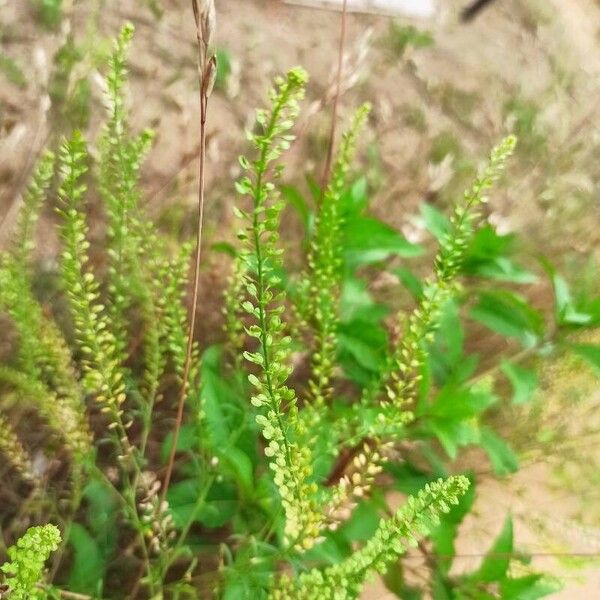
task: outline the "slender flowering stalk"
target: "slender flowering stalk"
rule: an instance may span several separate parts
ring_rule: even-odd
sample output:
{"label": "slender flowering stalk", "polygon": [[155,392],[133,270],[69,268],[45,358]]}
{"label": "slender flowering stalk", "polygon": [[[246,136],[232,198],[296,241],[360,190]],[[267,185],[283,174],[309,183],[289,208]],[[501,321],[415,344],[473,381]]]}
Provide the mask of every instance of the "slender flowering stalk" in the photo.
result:
{"label": "slender flowering stalk", "polygon": [[240,301],[244,296],[245,285],[246,265],[243,259],[240,255],[236,255],[233,261],[232,271],[229,277],[226,289],[224,295],[224,306],[222,311],[224,316],[224,331],[226,335],[228,344],[228,350],[236,367],[240,367],[240,356],[242,356],[245,334],[243,316],[243,312],[240,308]]}
{"label": "slender flowering stalk", "polygon": [[[100,142],[99,187],[107,214],[108,254],[109,258],[108,273],[108,309],[118,352],[123,362],[127,354],[127,335],[128,311],[136,301],[147,306],[151,299],[143,278],[143,270],[139,270],[139,261],[143,253],[144,239],[147,233],[138,216],[139,186],[139,175],[142,162],[150,147],[153,137],[152,131],[145,131],[133,138],[128,135],[128,115],[125,104],[124,87],[127,80],[126,55],[135,30],[131,24],[125,24],[115,42],[114,49],[110,57],[106,83],[105,103],[108,116]],[[149,321],[148,328],[153,329],[153,321]]]}
{"label": "slender flowering stalk", "polygon": [[51,151],[45,151],[39,161],[23,198],[23,205],[20,212],[13,242],[13,253],[14,261],[24,270],[29,269],[30,253],[34,246],[33,231],[39,217],[39,213],[51,183],[54,172],[55,156]]}
{"label": "slender flowering stalk", "polygon": [[76,410],[66,401],[57,397],[57,395],[38,380],[24,373],[0,365],[0,381],[12,387],[19,398],[25,403],[37,408],[42,417],[46,420],[53,430],[62,436],[68,449],[72,452],[77,464],[82,464],[85,458],[91,452],[91,435],[83,414],[81,410]]}
{"label": "slender flowering stalk", "polygon": [[[422,298],[415,310],[405,319],[401,314],[400,319],[404,321],[404,331],[393,352],[381,379],[375,387],[366,389],[361,406],[371,405],[383,388],[388,396],[380,403],[378,417],[370,434],[379,434],[406,420],[406,414],[414,404],[423,366],[426,356],[425,344],[431,340],[436,329],[441,308],[457,291],[456,279],[463,261],[466,249],[473,235],[473,224],[480,218],[481,207],[487,200],[486,194],[503,172],[516,144],[516,138],[510,135],[492,150],[489,161],[482,174],[465,193],[463,199],[455,204],[449,230],[446,234],[436,257],[434,274],[425,284]],[[360,419],[360,410],[356,417]]]}
{"label": "slender flowering stalk", "polygon": [[[509,136],[492,150],[488,164],[481,175],[465,193],[462,201],[455,205],[449,228],[436,257],[434,276],[426,282],[423,297],[416,309],[405,319],[404,332],[388,361],[388,365],[380,381],[372,388],[366,388],[361,401],[355,405],[350,418],[339,422],[331,438],[350,446],[356,445],[356,452],[349,452],[351,460],[361,456],[362,439],[374,437],[383,440],[394,440],[401,436],[404,426],[414,418],[412,412],[426,355],[425,343],[431,340],[437,325],[441,308],[457,291],[456,281],[465,252],[473,233],[473,225],[480,217],[481,205],[487,200],[486,193],[504,170],[508,159],[513,151],[516,141],[513,136]],[[360,460],[363,475],[378,467],[369,460]],[[386,397],[378,403],[377,398],[383,389],[387,392]],[[344,471],[346,465],[342,463],[334,472]],[[343,478],[338,485],[344,485]]]}
{"label": "slender flowering stalk", "polygon": [[405,410],[406,406],[414,402],[421,369],[425,359],[424,343],[431,340],[437,324],[440,310],[450,297],[456,293],[455,281],[460,269],[468,244],[473,236],[473,224],[480,218],[481,207],[487,200],[487,193],[505,169],[508,158],[512,155],[516,142],[515,136],[509,136],[492,150],[488,164],[483,173],[465,193],[462,201],[455,204],[450,223],[450,230],[446,233],[435,261],[434,277],[426,283],[422,300],[419,305],[408,318],[403,336],[394,352],[393,363],[394,367],[390,374],[386,387],[389,400],[399,411]]}
{"label": "slender flowering stalk", "polygon": [[356,112],[348,129],[344,134],[332,172],[330,181],[326,189],[316,217],[314,234],[308,256],[308,272],[301,286],[301,294],[305,295],[308,312],[314,321],[315,337],[315,345],[312,357],[312,376],[309,382],[309,390],[315,413],[319,412],[331,393],[330,384],[336,357],[339,310],[338,306],[342,274],[341,233],[343,218],[340,208],[341,197],[348,184],[347,177],[356,147],[357,139],[370,111],[370,104],[364,104]]}
{"label": "slender flowering stalk", "polygon": [[357,550],[348,558],[335,565],[321,570],[315,568],[292,579],[288,576],[284,576],[275,581],[269,595],[270,600],[320,600],[326,598],[334,598],[338,600],[351,600],[359,597],[365,580],[372,573],[385,574],[387,568],[403,554],[408,548],[417,544],[418,540],[429,532],[431,528],[438,524],[441,515],[448,512],[452,505],[456,505],[469,487],[469,480],[462,476],[453,476],[446,480],[439,480],[426,485],[415,497],[409,497],[406,503],[390,518],[382,520],[372,538],[361,548]]}
{"label": "slender flowering stalk", "polygon": [[[18,373],[7,370],[27,385],[29,398],[54,429],[63,436],[78,464],[91,450],[91,437],[87,423],[81,392],[73,366],[70,352],[64,339],[54,322],[50,320],[33,294],[31,279],[31,254],[34,230],[54,172],[55,156],[47,151],[42,155],[26,192],[11,249],[0,257],[0,308],[8,313],[19,334],[18,355]],[[16,385],[23,393],[23,385]]]}
{"label": "slender flowering stalk", "polygon": [[62,183],[58,193],[62,203],[59,212],[63,218],[61,230],[64,243],[64,248],[61,259],[61,278],[70,303],[71,312],[80,348],[83,355],[84,384],[89,393],[94,393],[103,410],[110,418],[110,427],[118,430],[119,437],[124,445],[129,446],[123,423],[123,404],[126,398],[123,373],[119,364],[117,342],[111,331],[104,306],[99,302],[99,286],[93,274],[87,270],[89,243],[86,238],[87,226],[80,208],[86,188],[81,179],[87,170],[86,162],[87,152],[84,140],[78,132],[72,138],[64,143],[61,149],[61,167]]}
{"label": "slender flowering stalk", "polygon": [[[241,305],[254,321],[246,332],[258,341],[257,351],[243,353],[247,360],[258,367],[260,375],[250,375],[249,380],[256,390],[251,403],[262,411],[256,418],[268,443],[265,453],[269,458],[286,516],[285,529],[285,541],[300,550],[312,547],[319,535],[323,519],[316,507],[316,485],[310,482],[312,471],[312,459],[310,450],[306,445],[300,446],[301,430],[295,392],[285,384],[291,371],[288,365],[290,339],[285,336],[282,318],[284,297],[279,287],[277,272],[281,267],[281,250],[277,247],[279,220],[284,203],[277,197],[273,182],[267,179],[271,165],[291,143],[292,136],[288,133],[298,112],[298,102],[303,96],[307,75],[302,69],[294,68],[285,76],[276,79],[276,86],[271,92],[271,109],[258,111],[256,116],[261,132],[248,134],[259,156],[252,162],[242,156],[239,162],[247,173],[237,184],[238,192],[252,199],[253,205],[251,212],[236,211],[247,225],[238,235],[245,245],[242,258],[246,263],[245,284],[248,300]],[[275,167],[275,175],[281,171]]]}

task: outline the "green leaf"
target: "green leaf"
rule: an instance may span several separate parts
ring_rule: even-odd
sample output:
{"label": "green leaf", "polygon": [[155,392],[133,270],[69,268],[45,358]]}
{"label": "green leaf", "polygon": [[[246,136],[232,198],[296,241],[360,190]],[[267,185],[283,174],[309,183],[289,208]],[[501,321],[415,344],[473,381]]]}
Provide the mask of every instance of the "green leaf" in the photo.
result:
{"label": "green leaf", "polygon": [[466,274],[503,281],[509,281],[522,284],[529,284],[537,281],[537,276],[514,263],[510,256],[513,251],[514,243],[516,238],[515,234],[499,235],[490,225],[486,225],[476,232],[467,250],[462,269]]}
{"label": "green leaf", "polygon": [[511,517],[508,516],[499,535],[496,539],[492,547],[485,556],[481,565],[477,571],[468,578],[474,580],[482,582],[499,582],[504,580],[507,574],[513,549],[513,525]]}
{"label": "green leaf", "polygon": [[585,360],[600,377],[600,346],[592,344],[571,344],[569,347],[579,356]]}
{"label": "green leaf", "polygon": [[458,452],[457,448],[477,443],[479,440],[478,432],[473,422],[467,421],[450,420],[443,418],[431,419],[428,424],[428,428],[435,435],[447,454],[452,460],[456,459]]}
{"label": "green leaf", "polygon": [[381,304],[376,303],[368,291],[366,282],[356,277],[349,277],[344,280],[340,300],[340,320],[346,324],[354,320],[364,321],[368,321],[372,323],[379,323],[389,312],[389,308]]}
{"label": "green leaf", "polygon": [[226,450],[231,444],[232,433],[243,421],[245,417],[238,393],[232,382],[232,378],[225,378],[221,372],[221,359],[222,351],[219,346],[210,346],[204,352],[201,365],[201,393],[203,401],[203,408],[206,424],[207,436],[214,452],[218,453]]}
{"label": "green leaf", "polygon": [[543,318],[539,312],[528,304],[526,300],[517,294],[503,290],[481,292],[479,301],[471,310],[470,314],[472,318],[480,322],[490,329],[504,336],[518,338],[525,347],[533,346],[543,332]]}
{"label": "green leaf", "polygon": [[227,451],[221,454],[221,459],[226,467],[231,471],[234,480],[238,482],[244,490],[248,493],[254,488],[254,468],[251,460],[246,453],[237,447],[228,447]]}
{"label": "green leaf", "polygon": [[373,327],[371,322],[367,321],[353,320],[355,321],[341,325],[338,332],[338,340],[340,352],[351,357],[362,367],[373,372],[379,372],[385,364],[387,336],[384,330],[379,327]]}
{"label": "green leaf", "polygon": [[289,185],[282,185],[280,189],[283,196],[291,206],[295,209],[303,224],[305,229],[305,233],[309,233],[312,217],[308,204],[303,196],[295,186]]}
{"label": "green leaf", "polygon": [[340,206],[342,213],[345,215],[346,219],[352,215],[359,215],[368,205],[369,200],[367,190],[367,181],[365,177],[360,177],[350,188],[343,193],[340,199]]}
{"label": "green leaf", "polygon": [[502,370],[509,380],[513,389],[513,394],[512,403],[517,405],[529,402],[538,386],[538,381],[537,376],[534,370],[519,366],[503,359],[501,366]]}
{"label": "green leaf", "polygon": [[238,255],[237,250],[235,246],[229,242],[221,241],[222,242],[217,242],[211,245],[211,250],[220,253],[227,255],[234,258]]}
{"label": "green leaf", "polygon": [[555,314],[556,320],[559,325],[584,325],[588,324],[592,321],[593,316],[584,312],[581,312],[575,304],[572,297],[569,285],[563,277],[557,273],[553,265],[548,261],[543,258],[542,263],[551,280],[553,287],[555,299]]}
{"label": "green leaf", "polygon": [[472,376],[477,365],[478,359],[476,355],[464,356],[464,332],[457,306],[455,302],[448,302],[443,308],[439,320],[438,328],[435,334],[434,341],[430,346],[429,359],[433,375],[439,385],[457,385],[465,381]]}
{"label": "green leaf", "polygon": [[507,579],[502,582],[500,587],[501,591],[501,596],[503,600],[536,600],[550,595],[556,593],[562,589],[562,585],[557,581],[548,579],[541,574],[536,573],[513,579]]}
{"label": "green leaf", "polygon": [[182,481],[171,485],[168,490],[167,497],[172,516],[176,526],[180,527],[184,526],[191,517],[193,513],[197,498],[200,492],[200,482],[195,478]]}
{"label": "green leaf", "polygon": [[213,528],[223,526],[232,519],[238,510],[239,504],[235,486],[224,482],[216,482],[211,488],[204,504],[198,515],[197,520],[207,527]]}
{"label": "green leaf", "polygon": [[490,429],[486,427],[482,427],[480,433],[480,444],[487,454],[494,470],[497,475],[505,475],[516,472],[519,468],[518,457],[506,442],[498,436]]}
{"label": "green leaf", "polygon": [[490,389],[482,386],[468,388],[464,387],[445,386],[440,392],[433,403],[429,414],[442,420],[458,420],[471,419],[485,412],[489,407],[498,402],[498,399]]}
{"label": "green leaf", "polygon": [[101,549],[92,535],[81,525],[77,523],[73,523],[69,533],[69,542],[73,548],[73,556],[69,573],[69,580],[68,589],[73,592],[92,595],[96,597],[101,595],[102,583],[107,565]]}
{"label": "green leaf", "polygon": [[400,267],[392,271],[397,276],[404,287],[410,292],[414,299],[418,301],[422,299],[423,295],[423,284],[412,271],[405,267]]}
{"label": "green leaf", "polygon": [[364,542],[371,538],[380,523],[381,517],[378,512],[372,501],[367,502],[362,502],[355,508],[349,521],[346,522],[340,530],[343,536],[350,542]]}
{"label": "green leaf", "polygon": [[222,90],[226,87],[227,81],[231,74],[232,68],[231,57],[229,51],[223,48],[217,48],[216,52],[217,62],[217,71],[215,83],[215,88]]}
{"label": "green leaf", "polygon": [[202,486],[199,480],[194,478],[182,481],[170,486],[168,494],[168,500],[176,526],[181,527],[191,519],[211,528],[221,527],[231,520],[237,511],[239,503],[234,485],[223,482],[214,483],[208,493],[204,502],[198,507],[198,501]]}
{"label": "green leaf", "polygon": [[[197,428],[190,424],[183,424],[180,430],[177,441],[177,449],[179,452],[188,451],[197,446]],[[161,460],[163,464],[167,462],[170,454],[173,441],[173,433],[169,432],[165,437],[165,439],[161,447]]]}
{"label": "green leaf", "polygon": [[447,233],[450,229],[450,221],[446,215],[428,203],[422,203],[420,207],[421,219],[424,226],[438,241],[442,241]]}
{"label": "green leaf", "polygon": [[345,223],[343,228],[344,238],[344,257],[348,268],[352,270],[359,266],[379,262],[393,255],[404,257],[412,257],[422,255],[423,249],[419,246],[411,243],[397,231],[388,225],[374,218],[359,216],[351,216]]}

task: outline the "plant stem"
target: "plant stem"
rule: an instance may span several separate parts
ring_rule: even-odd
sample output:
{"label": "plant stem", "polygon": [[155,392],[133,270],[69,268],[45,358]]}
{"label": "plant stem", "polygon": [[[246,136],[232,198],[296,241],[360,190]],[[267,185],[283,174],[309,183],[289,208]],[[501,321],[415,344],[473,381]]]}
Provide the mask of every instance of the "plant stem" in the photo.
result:
{"label": "plant stem", "polygon": [[333,157],[333,152],[334,148],[337,123],[337,118],[339,99],[341,92],[341,83],[344,52],[346,40],[347,0],[343,0],[340,36],[338,51],[338,59],[336,81],[336,88],[333,100],[332,118],[326,160],[321,182],[321,196],[323,194],[329,179]]}
{"label": "plant stem", "polygon": [[190,312],[186,356],[181,386],[179,395],[175,425],[173,431],[172,445],[161,492],[161,503],[165,501],[173,470],[179,435],[182,424],[184,407],[189,380],[193,350],[193,337],[195,328],[196,312],[199,290],[202,239],[204,214],[205,192],[206,125],[208,97],[203,81],[207,74],[207,67],[208,63],[199,28],[197,22],[198,54],[198,69],[200,112],[200,139],[198,184],[198,218],[195,257],[195,265],[193,291]]}
{"label": "plant stem", "polygon": [[184,543],[195,520],[206,499],[206,497],[216,478],[216,474],[211,473],[207,479],[197,498],[188,520],[181,530],[180,534],[172,549],[169,556],[165,559],[162,571],[162,578],[164,579],[168,570],[175,560]]}

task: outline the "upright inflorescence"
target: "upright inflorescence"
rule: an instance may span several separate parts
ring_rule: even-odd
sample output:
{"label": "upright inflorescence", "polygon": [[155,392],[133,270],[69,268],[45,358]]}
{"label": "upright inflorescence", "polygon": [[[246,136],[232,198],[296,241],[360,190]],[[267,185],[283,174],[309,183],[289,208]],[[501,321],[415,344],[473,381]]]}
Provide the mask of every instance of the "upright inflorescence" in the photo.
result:
{"label": "upright inflorescence", "polygon": [[239,358],[242,354],[244,346],[245,334],[243,316],[243,311],[240,307],[240,299],[243,297],[245,288],[246,262],[237,254],[233,261],[232,270],[229,276],[226,289],[224,295],[224,305],[222,310],[224,318],[224,329],[227,339],[227,347],[235,364],[239,367]]}
{"label": "upright inflorescence", "polygon": [[16,232],[10,251],[0,256],[0,309],[6,311],[10,317],[19,335],[17,371],[4,370],[4,381],[15,388],[16,393],[31,405],[37,408],[56,432],[60,433],[76,459],[82,459],[91,450],[91,438],[81,394],[66,341],[55,324],[44,311],[32,290],[31,257],[34,229],[53,176],[55,159],[52,153],[46,152],[41,158],[25,193]]}
{"label": "upright inflorescence", "polygon": [[483,173],[465,193],[462,201],[456,203],[450,222],[450,227],[443,240],[435,260],[434,275],[425,284],[422,298],[419,304],[407,318],[401,317],[404,322],[403,333],[394,350],[387,370],[384,374],[383,381],[387,396],[382,405],[382,412],[385,416],[383,426],[391,419],[401,418],[401,414],[413,407],[426,355],[425,344],[431,340],[436,328],[441,308],[457,291],[456,279],[473,233],[473,225],[480,217],[482,204],[487,201],[486,193],[504,170],[508,159],[513,152],[516,142],[515,136],[509,136],[493,149],[488,163]]}
{"label": "upright inflorescence", "polygon": [[19,439],[12,429],[9,422],[0,414],[0,453],[5,461],[6,459],[13,469],[15,469],[23,479],[34,484],[36,479],[30,457],[22,445]]}
{"label": "upright inflorescence", "polygon": [[144,239],[147,233],[140,219],[138,204],[140,194],[139,177],[142,162],[150,147],[153,137],[152,131],[144,131],[138,136],[130,137],[129,132],[128,115],[124,95],[124,86],[127,80],[126,56],[133,34],[133,26],[127,23],[121,31],[109,60],[109,66],[106,78],[106,108],[108,116],[100,142],[99,187],[106,211],[108,223],[107,227],[109,264],[108,271],[109,313],[119,353],[122,357],[126,357],[127,337],[127,312],[135,302],[147,304],[151,300],[139,265],[143,255]]}
{"label": "upright inflorescence", "polygon": [[308,271],[301,285],[302,292],[306,297],[306,318],[313,320],[315,336],[309,392],[316,411],[324,405],[332,391],[330,386],[336,357],[339,310],[338,306],[342,274],[341,233],[344,218],[340,205],[341,197],[348,184],[347,177],[356,147],[357,139],[370,111],[370,105],[364,104],[356,112],[348,129],[344,133],[328,186],[325,191],[315,219],[314,235],[312,239],[308,256]]}
{"label": "upright inflorescence", "polygon": [[82,464],[91,449],[91,435],[82,408],[74,406],[69,398],[61,398],[40,381],[27,373],[7,368],[0,368],[0,381],[13,388],[16,395],[26,404],[35,407],[52,429],[63,438],[66,447],[70,450],[77,464]]}
{"label": "upright inflorescence", "polygon": [[39,217],[40,211],[44,202],[54,174],[55,155],[49,151],[45,151],[39,160],[30,182],[24,195],[13,242],[14,249],[13,253],[14,261],[19,264],[22,268],[27,269],[30,262],[30,255],[34,245],[34,229]]}
{"label": "upright inflorescence", "polygon": [[[251,198],[253,205],[250,211],[237,211],[247,224],[239,235],[245,246],[241,256],[246,266],[244,282],[248,298],[241,306],[254,321],[246,332],[257,341],[256,351],[243,353],[247,360],[258,367],[259,375],[250,375],[249,379],[255,390],[251,403],[261,411],[256,418],[268,443],[265,452],[269,458],[286,516],[285,539],[298,549],[309,548],[319,535],[322,518],[315,505],[316,485],[310,481],[312,470],[312,461],[310,449],[297,443],[300,437],[297,401],[295,392],[285,384],[291,372],[288,364],[290,339],[285,335],[282,317],[284,296],[280,289],[278,272],[282,265],[281,254],[278,244],[279,217],[284,204],[277,196],[273,182],[269,180],[270,169],[273,163],[289,145],[293,137],[289,133],[298,111],[298,102],[303,96],[307,75],[301,68],[295,68],[288,72],[287,77],[276,79],[276,86],[270,93],[271,109],[258,111],[256,118],[261,132],[248,134],[257,151],[257,158],[251,162],[243,156],[239,161],[247,174],[236,185],[240,193]],[[276,176],[280,171],[280,167],[274,167]]]}
{"label": "upright inflorescence", "polygon": [[123,372],[120,366],[117,341],[111,330],[109,318],[106,313],[104,305],[100,303],[99,286],[93,273],[88,270],[89,259],[88,254],[87,225],[81,208],[86,188],[82,179],[87,170],[87,152],[85,142],[77,131],[61,148],[60,157],[61,185],[59,189],[59,197],[62,203],[59,212],[62,218],[61,233],[64,245],[61,257],[61,278],[68,300],[78,344],[82,354],[82,363],[84,370],[84,386],[87,392],[93,394],[110,420],[109,428],[115,429],[122,440],[125,436],[122,417],[123,413],[122,406],[126,398]]}

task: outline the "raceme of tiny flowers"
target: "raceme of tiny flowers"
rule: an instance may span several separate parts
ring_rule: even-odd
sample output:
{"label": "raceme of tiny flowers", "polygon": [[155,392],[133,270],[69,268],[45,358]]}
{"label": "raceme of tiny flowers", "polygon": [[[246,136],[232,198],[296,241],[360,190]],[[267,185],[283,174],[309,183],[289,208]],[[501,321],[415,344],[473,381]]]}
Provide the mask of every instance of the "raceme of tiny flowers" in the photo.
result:
{"label": "raceme of tiny flowers", "polygon": [[[465,193],[463,199],[455,205],[449,228],[436,258],[434,276],[426,283],[420,304],[407,316],[401,314],[399,318],[405,322],[404,331],[388,361],[388,365],[379,381],[364,390],[361,400],[353,406],[349,417],[339,420],[330,431],[331,444],[351,447],[364,439],[373,437],[386,441],[400,439],[404,428],[414,417],[412,412],[423,365],[426,358],[426,342],[430,341],[436,328],[441,308],[456,292],[456,280],[467,247],[473,232],[473,223],[479,219],[481,204],[487,200],[485,194],[502,173],[516,143],[514,136],[509,136],[492,150],[488,164],[481,175]],[[384,388],[387,396],[378,401],[379,395]],[[364,466],[367,472],[373,466],[368,460]]]}
{"label": "raceme of tiny flowers", "polygon": [[150,299],[139,268],[139,261],[143,254],[142,247],[146,232],[140,220],[138,206],[140,194],[139,183],[140,167],[153,139],[153,133],[147,130],[134,137],[129,136],[128,113],[123,92],[127,77],[126,56],[134,31],[132,24],[125,24],[115,42],[113,52],[109,59],[105,96],[108,118],[99,142],[100,154],[98,183],[101,196],[106,210],[109,264],[108,269],[108,288],[109,296],[108,307],[113,331],[121,360],[125,358],[127,343],[127,312],[137,300],[139,304]]}
{"label": "raceme of tiny flowers", "polygon": [[61,534],[56,526],[49,524],[48,525],[31,527],[15,544],[8,549],[9,562],[3,564],[0,569],[7,577],[5,581],[10,591],[10,600],[41,600],[47,597],[46,591],[35,586],[42,581],[44,565],[51,553],[57,549],[61,541]]}
{"label": "raceme of tiny flowers", "polygon": [[355,551],[349,558],[324,569],[314,568],[293,578],[285,575],[274,581],[268,597],[272,600],[352,600],[359,596],[366,578],[373,573],[385,574],[387,568],[403,554],[408,548],[417,544],[419,539],[425,535],[438,524],[441,515],[448,512],[452,505],[456,505],[469,487],[469,480],[462,476],[453,476],[445,480],[440,479],[427,485],[414,497],[409,497],[405,504],[391,517],[382,519],[372,538],[361,548]]}
{"label": "raceme of tiny flowers", "polygon": [[509,136],[492,150],[489,161],[483,173],[465,193],[462,201],[455,204],[450,222],[450,230],[446,233],[435,261],[434,278],[426,284],[420,305],[408,317],[403,335],[395,353],[390,380],[386,386],[389,400],[401,410],[405,410],[407,404],[414,402],[417,385],[420,380],[420,371],[425,359],[423,343],[431,340],[437,323],[440,309],[454,293],[454,284],[473,233],[473,223],[480,218],[482,204],[488,200],[486,194],[505,169],[508,158],[512,155],[516,142],[515,136]]}
{"label": "raceme of tiny flowers", "polygon": [[308,256],[308,272],[301,287],[306,295],[306,318],[313,320],[315,335],[314,351],[312,355],[311,376],[309,383],[309,392],[316,412],[324,405],[331,393],[330,384],[334,367],[337,347],[338,307],[342,274],[341,235],[343,216],[340,206],[341,197],[348,184],[347,177],[356,148],[357,139],[370,111],[370,104],[364,104],[356,112],[348,129],[344,132],[329,183],[324,193],[315,219],[314,232]]}
{"label": "raceme of tiny flowers", "polygon": [[137,491],[143,495],[138,503],[143,531],[143,535],[147,538],[149,550],[156,556],[168,550],[176,535],[174,522],[166,501],[161,501],[159,493],[161,483],[156,474],[152,472],[146,471],[141,474]]}
{"label": "raceme of tiny flowers", "polygon": [[[158,314],[164,325],[164,336],[162,340],[163,353],[171,359],[175,372],[181,384],[184,375],[187,344],[188,314],[185,307],[186,290],[189,278],[189,259],[192,247],[191,243],[184,243],[174,257],[168,257],[165,253],[157,258],[157,268],[153,277],[153,284],[157,301]],[[197,381],[199,366],[199,351],[198,344],[194,342],[192,350],[192,366],[189,377],[188,395],[192,395],[197,388]]]}
{"label": "raceme of tiny flowers", "polygon": [[93,273],[88,270],[88,252],[87,227],[82,207],[86,187],[82,179],[87,170],[87,149],[81,134],[76,132],[71,139],[64,142],[60,152],[60,169],[62,182],[59,191],[61,206],[58,210],[62,218],[61,231],[63,249],[60,262],[62,283],[67,296],[78,344],[83,356],[82,363],[84,370],[84,386],[88,392],[95,395],[102,411],[109,416],[109,427],[116,430],[121,445],[129,446],[123,423],[123,404],[126,398],[123,372],[120,366],[116,339],[111,330],[109,319],[99,297],[99,285]]}
{"label": "raceme of tiny flowers", "polygon": [[[23,205],[18,218],[17,234],[14,238],[9,252],[0,256],[0,308],[10,316],[19,336],[17,367],[21,374],[16,374],[16,379],[25,382],[30,401],[40,412],[55,430],[62,435],[76,459],[82,459],[91,449],[91,438],[80,391],[72,364],[71,355],[66,342],[54,323],[44,312],[32,290],[31,257],[33,230],[46,195],[53,171],[54,155],[45,152],[40,159],[24,197]],[[23,394],[23,385],[17,384],[19,392]]]}
{"label": "raceme of tiny flowers", "polygon": [[25,269],[29,267],[30,253],[34,246],[33,231],[39,217],[39,213],[45,199],[54,174],[55,154],[46,150],[39,159],[23,198],[22,206],[20,210],[13,243],[13,255],[15,262]]}
{"label": "raceme of tiny flowers", "polygon": [[41,382],[25,373],[0,365],[0,381],[12,388],[23,403],[35,407],[50,426],[54,432],[62,436],[66,446],[72,453],[77,463],[81,464],[91,450],[91,435],[82,409],[76,410],[68,400],[58,398],[55,393],[50,390]]}
{"label": "raceme of tiny flowers", "polygon": [[[251,403],[261,411],[256,419],[268,444],[265,449],[285,513],[285,540],[299,550],[310,548],[319,536],[323,517],[316,505],[315,495],[318,487],[309,480],[312,474],[312,459],[310,449],[297,443],[301,436],[295,392],[285,384],[292,370],[288,365],[290,339],[285,334],[282,318],[284,297],[279,288],[280,283],[277,272],[282,267],[281,256],[282,250],[277,247],[279,222],[283,202],[277,197],[274,184],[268,178],[272,164],[290,144],[293,137],[289,132],[298,113],[298,102],[303,96],[307,75],[301,68],[289,70],[286,77],[277,77],[275,87],[270,93],[271,109],[257,111],[257,120],[260,132],[247,134],[257,152],[257,158],[252,162],[242,156],[240,163],[247,173],[237,184],[238,193],[251,199],[253,205],[250,211],[237,210],[237,215],[245,221],[245,228],[238,234],[244,245],[241,255],[246,264],[244,279],[248,299],[241,305],[254,321],[246,330],[250,337],[256,339],[257,350],[243,353],[247,360],[258,367],[259,375],[250,374],[249,379],[255,390]],[[280,167],[274,167],[275,177],[280,171]]]}
{"label": "raceme of tiny flowers", "polygon": [[327,516],[327,525],[330,530],[335,530],[341,524],[350,518],[352,511],[360,501],[368,495],[377,475],[381,473],[386,462],[393,445],[391,442],[383,442],[377,439],[373,439],[368,442],[364,442],[359,452],[354,455],[349,467],[345,471],[333,489],[331,497],[324,510]]}
{"label": "raceme of tiny flowers", "polygon": [[227,284],[224,295],[224,305],[222,311],[224,318],[224,330],[227,340],[227,348],[231,355],[236,366],[240,366],[239,356],[242,356],[245,338],[245,333],[243,315],[243,310],[240,306],[240,300],[244,297],[246,263],[237,253],[234,258],[231,272],[228,278]]}
{"label": "raceme of tiny flowers", "polygon": [[6,459],[13,469],[15,469],[23,479],[29,482],[35,483],[36,479],[30,457],[18,438],[7,419],[0,415],[0,453],[4,459]]}
{"label": "raceme of tiny flowers", "polygon": [[9,314],[19,335],[18,352],[18,371],[2,368],[1,373],[3,381],[13,386],[44,417],[55,432],[60,434],[76,459],[83,458],[91,449],[91,437],[80,392],[70,361],[70,354],[62,337],[43,314],[41,307],[33,296],[27,279],[27,271],[15,269],[17,265],[8,258],[0,268],[0,308]]}

